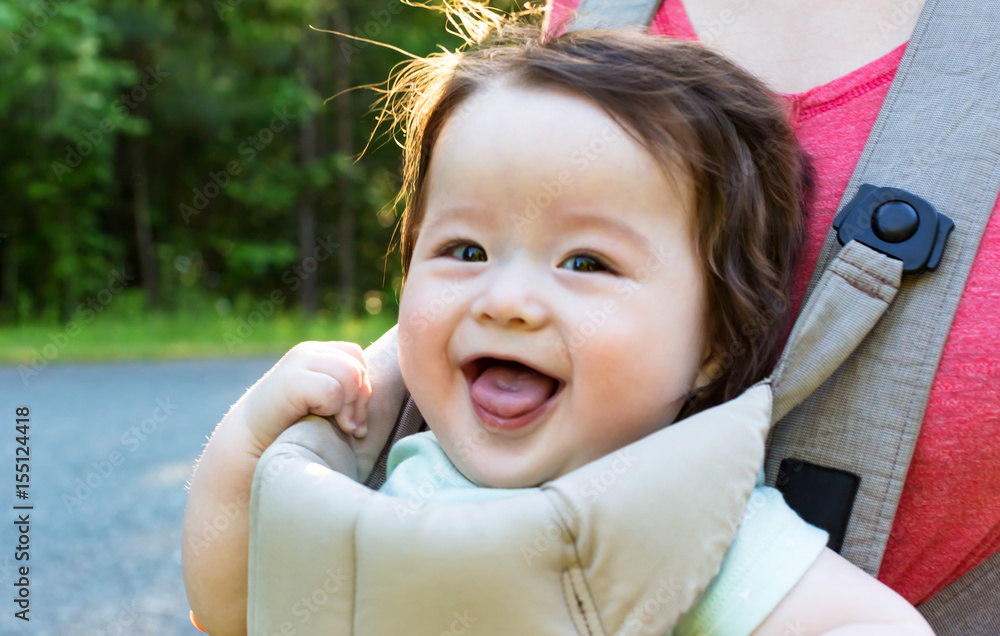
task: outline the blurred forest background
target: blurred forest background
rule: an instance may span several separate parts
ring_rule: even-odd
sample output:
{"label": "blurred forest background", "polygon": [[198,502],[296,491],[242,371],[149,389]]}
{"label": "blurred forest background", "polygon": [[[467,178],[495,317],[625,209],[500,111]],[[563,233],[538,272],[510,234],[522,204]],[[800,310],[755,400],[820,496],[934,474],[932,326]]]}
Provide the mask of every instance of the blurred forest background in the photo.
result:
{"label": "blurred forest background", "polygon": [[[391,0],[4,0],[0,5],[0,256],[0,362],[43,364],[55,359],[255,353],[283,349],[306,338],[371,340],[395,322],[400,278],[399,252],[387,253],[400,210],[389,207],[399,185],[400,148],[383,136],[356,162],[376,123],[369,109],[377,95],[368,89],[348,92],[324,104],[325,99],[349,87],[384,82],[392,66],[406,57],[390,49],[308,29],[309,25],[365,37],[420,55],[460,45],[441,13]],[[514,2],[491,4],[510,11]]]}

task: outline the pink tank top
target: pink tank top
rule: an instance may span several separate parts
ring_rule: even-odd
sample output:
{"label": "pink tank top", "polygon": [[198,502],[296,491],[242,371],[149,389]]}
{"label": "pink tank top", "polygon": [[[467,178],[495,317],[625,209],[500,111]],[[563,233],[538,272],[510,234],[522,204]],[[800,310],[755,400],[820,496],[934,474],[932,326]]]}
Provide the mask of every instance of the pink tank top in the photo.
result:
{"label": "pink tank top", "polygon": [[[1000,549],[1000,329],[995,327],[1000,307],[1000,200],[989,220],[945,345],[878,578],[915,605],[925,601]],[[797,312],[827,232],[904,53],[905,45],[845,76],[805,92],[784,95],[797,137],[812,159],[817,174],[816,199],[806,221],[806,251],[793,285],[792,310]],[[665,0],[654,18],[650,33],[687,40],[698,40],[681,0]],[[558,25],[581,0],[551,0],[545,28]]]}

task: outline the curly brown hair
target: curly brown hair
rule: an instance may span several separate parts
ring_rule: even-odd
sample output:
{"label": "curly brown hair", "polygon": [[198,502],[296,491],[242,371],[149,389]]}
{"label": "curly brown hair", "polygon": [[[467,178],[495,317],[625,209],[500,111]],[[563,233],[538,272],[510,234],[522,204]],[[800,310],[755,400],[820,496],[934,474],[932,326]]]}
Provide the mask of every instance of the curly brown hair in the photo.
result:
{"label": "curly brown hair", "polygon": [[707,283],[714,363],[709,383],[691,392],[678,420],[733,398],[771,371],[787,320],[791,274],[802,240],[805,198],[811,189],[807,159],[799,146],[780,103],[761,81],[701,44],[648,36],[633,30],[580,30],[553,37],[522,18],[501,19],[485,11],[478,16],[462,15],[465,25],[489,26],[472,46],[412,60],[391,75],[381,114],[403,133],[403,184],[396,202],[403,202],[401,245],[404,281],[424,214],[425,180],[433,149],[444,124],[466,104],[502,82],[525,87],[563,89],[593,102],[630,134],[668,171],[680,165],[686,168],[695,188],[694,238]]}

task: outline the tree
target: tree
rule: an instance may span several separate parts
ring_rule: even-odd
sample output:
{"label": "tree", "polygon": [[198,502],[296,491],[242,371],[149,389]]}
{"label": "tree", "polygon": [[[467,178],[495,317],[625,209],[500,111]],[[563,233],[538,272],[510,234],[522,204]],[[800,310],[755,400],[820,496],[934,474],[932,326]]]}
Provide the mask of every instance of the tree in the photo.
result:
{"label": "tree", "polygon": [[[401,55],[384,47],[308,29],[309,25],[390,43],[419,55],[457,44],[440,14],[393,0],[309,0],[293,3],[282,0],[72,0],[8,0],[0,5],[0,32],[8,34],[0,62],[0,198],[0,321],[73,319],[83,301],[106,287],[113,271],[125,270],[139,277],[146,307],[167,311],[211,309],[216,299],[230,299],[237,313],[278,288],[305,311],[358,312],[362,291],[383,290],[390,299],[399,276],[399,259],[384,260],[395,221],[392,211],[379,211],[391,201],[398,181],[399,150],[392,143],[375,147],[356,163],[360,140],[367,139],[375,119],[364,116],[375,95],[343,91],[347,87],[382,82]],[[321,243],[335,246],[336,255],[311,274],[303,269],[304,260]]]}

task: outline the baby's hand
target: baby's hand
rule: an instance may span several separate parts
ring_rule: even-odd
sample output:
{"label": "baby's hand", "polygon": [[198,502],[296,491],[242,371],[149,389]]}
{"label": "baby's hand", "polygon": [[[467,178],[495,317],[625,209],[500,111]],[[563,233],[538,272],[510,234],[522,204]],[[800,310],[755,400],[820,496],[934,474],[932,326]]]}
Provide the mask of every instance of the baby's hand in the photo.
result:
{"label": "baby's hand", "polygon": [[366,363],[359,345],[348,342],[323,342],[307,341],[294,346],[245,394],[245,420],[261,453],[287,428],[306,415],[335,416],[336,422],[345,433],[360,438],[366,435],[367,406],[372,392]]}

